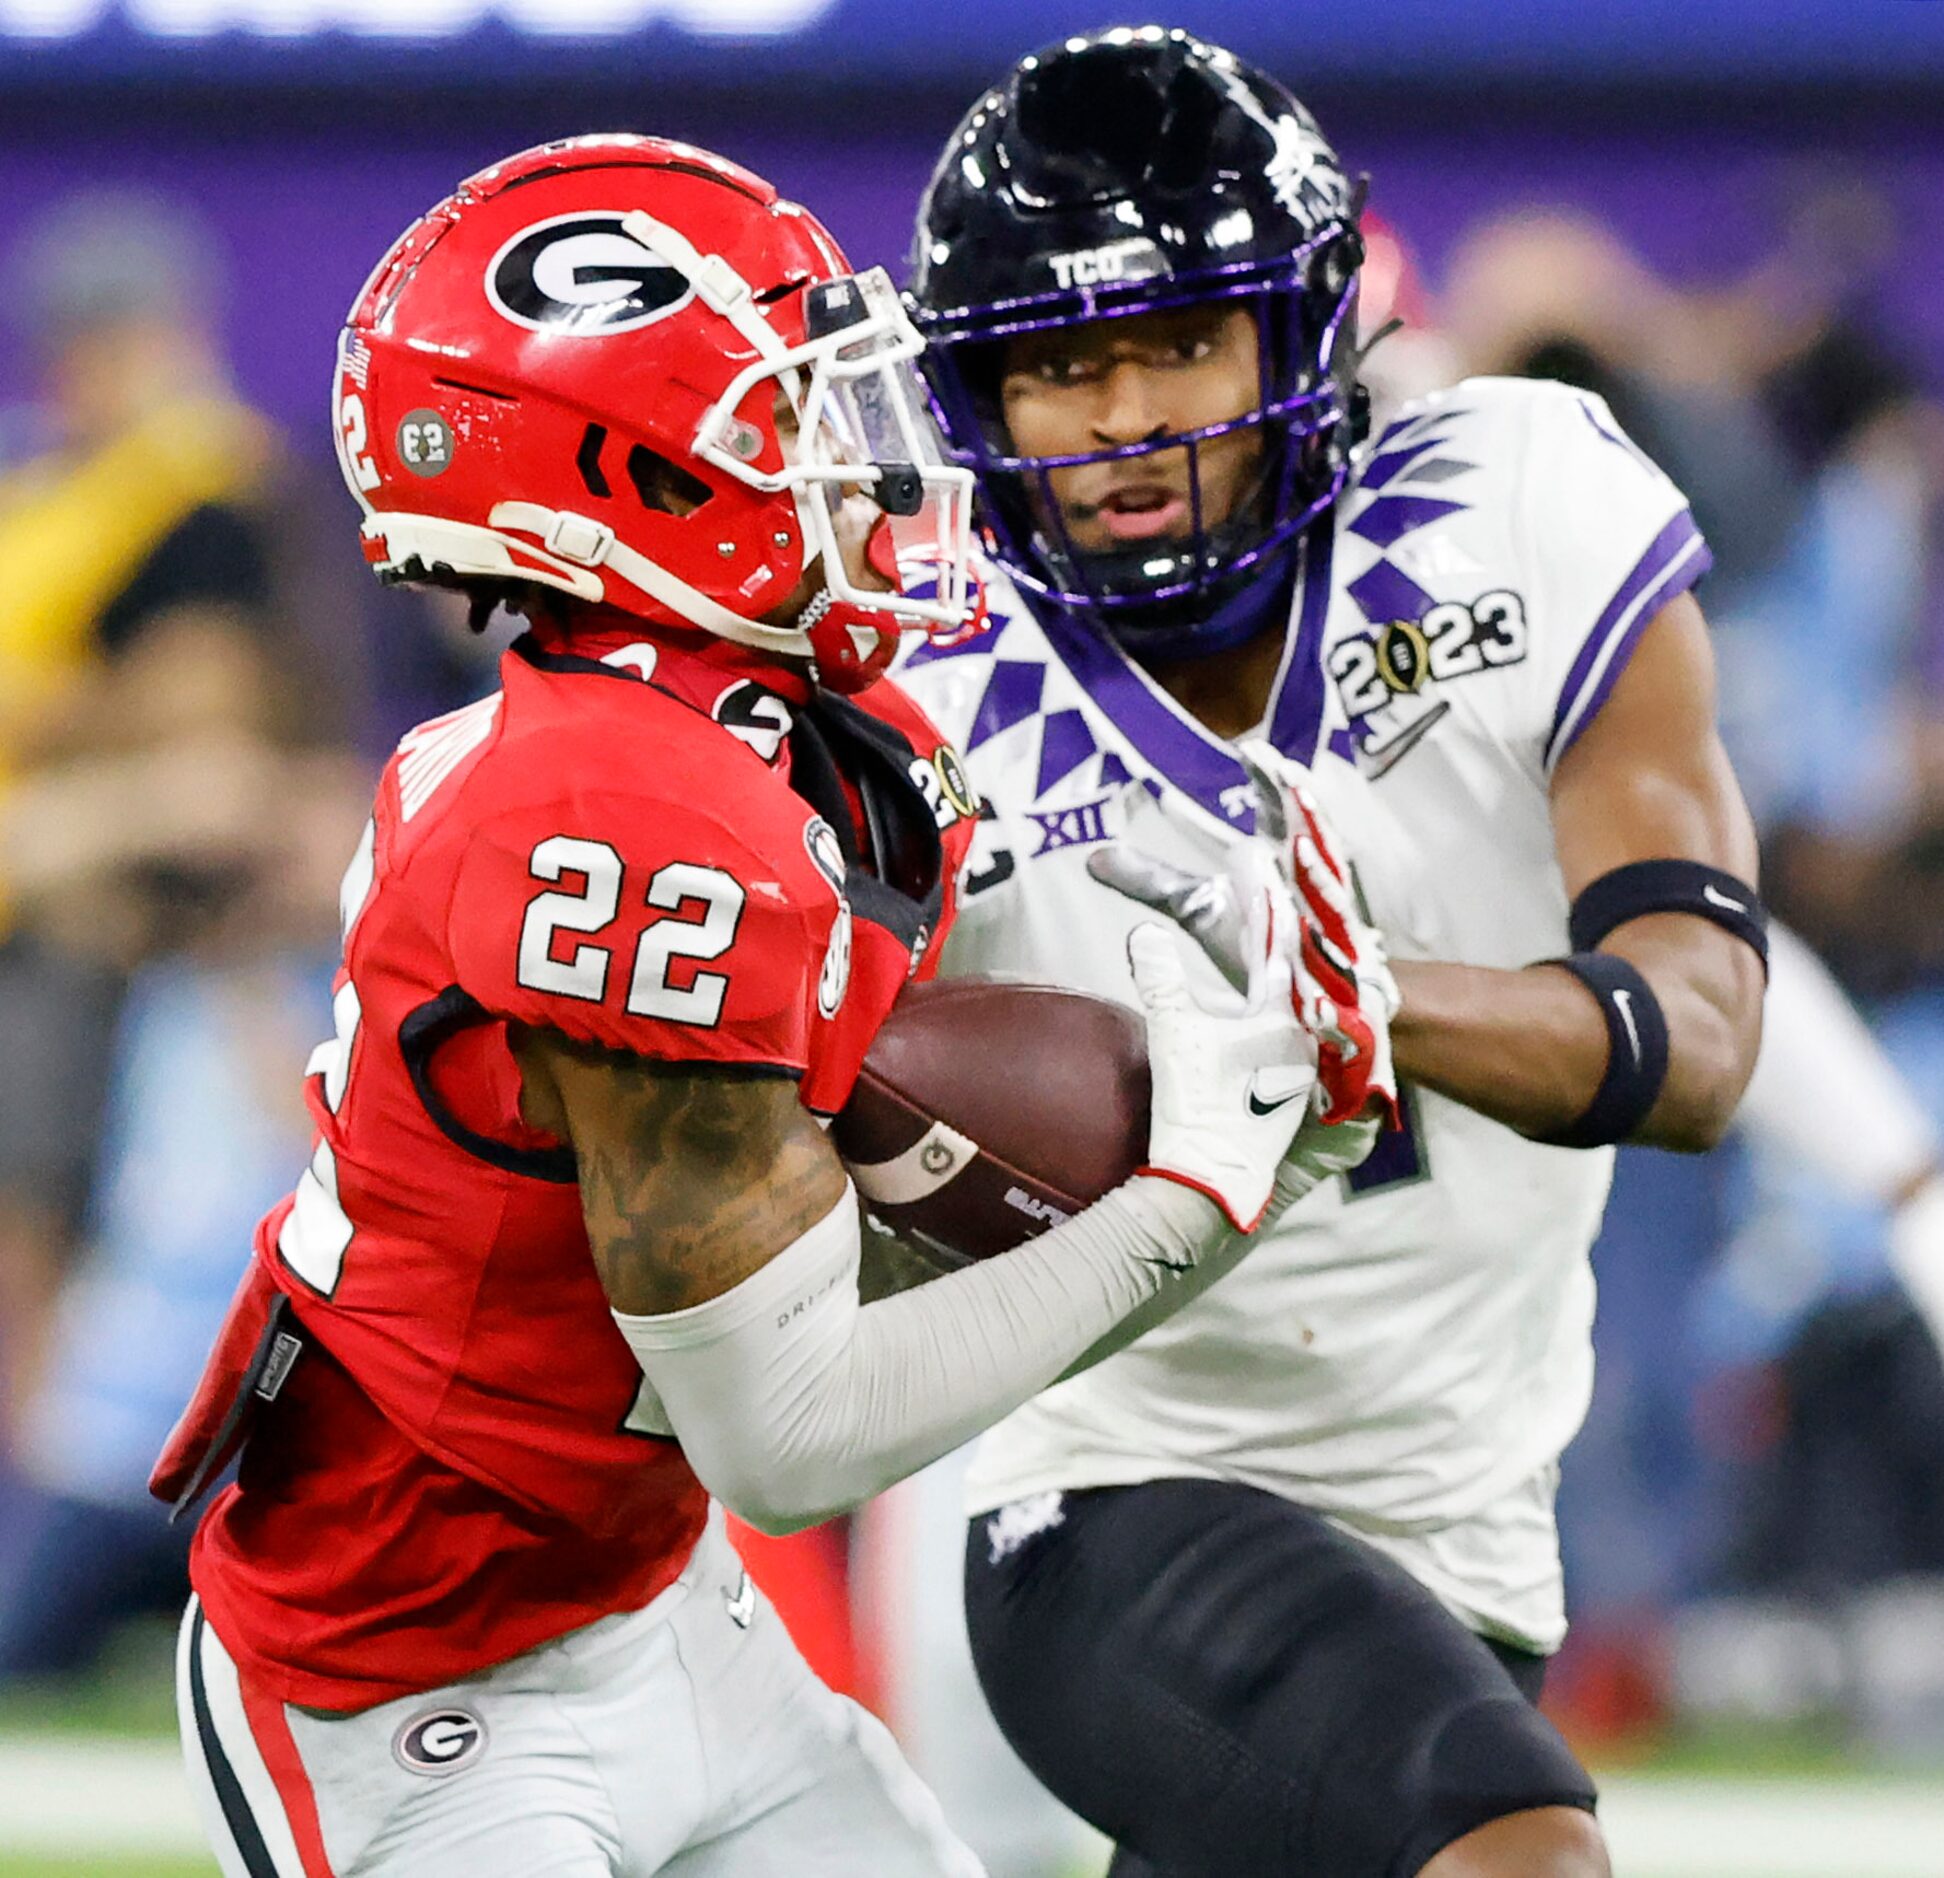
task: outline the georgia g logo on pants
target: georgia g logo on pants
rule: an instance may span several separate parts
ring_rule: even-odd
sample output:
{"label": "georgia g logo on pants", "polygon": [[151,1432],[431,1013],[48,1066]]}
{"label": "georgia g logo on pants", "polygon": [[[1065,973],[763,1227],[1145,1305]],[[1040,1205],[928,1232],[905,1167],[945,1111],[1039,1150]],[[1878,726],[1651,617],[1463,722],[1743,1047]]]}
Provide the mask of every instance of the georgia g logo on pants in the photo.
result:
{"label": "georgia g logo on pants", "polygon": [[393,1740],[393,1753],[399,1764],[409,1772],[436,1777],[454,1773],[478,1758],[487,1742],[484,1721],[469,1711],[458,1708],[441,1708],[413,1716],[402,1724]]}

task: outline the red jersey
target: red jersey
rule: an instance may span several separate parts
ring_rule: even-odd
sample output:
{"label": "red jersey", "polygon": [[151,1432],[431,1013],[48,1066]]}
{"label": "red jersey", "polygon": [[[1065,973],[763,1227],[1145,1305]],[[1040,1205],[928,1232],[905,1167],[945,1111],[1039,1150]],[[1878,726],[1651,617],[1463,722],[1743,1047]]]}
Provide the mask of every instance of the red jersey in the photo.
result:
{"label": "red jersey", "polygon": [[546,643],[530,634],[503,657],[501,692],[411,732],[389,764],[344,890],[345,956],[336,991],[337,1034],[308,1065],[317,1145],[296,1191],[259,1225],[254,1254],[299,1321],[306,1347],[197,1536],[191,1573],[212,1623],[264,1687],[297,1704],[349,1710],[442,1684],[653,1596],[678,1573],[703,1525],[707,1499],[675,1442],[631,1425],[643,1378],[609,1311],[586,1240],[571,1150],[522,1122],[509,1019],[659,1061],[735,1064],[799,1079],[807,1107],[834,1113],[901,986],[935,957],[976,808],[955,757],[901,692],[881,683],[857,700],[780,693],[781,674],[735,650],[667,636]]}

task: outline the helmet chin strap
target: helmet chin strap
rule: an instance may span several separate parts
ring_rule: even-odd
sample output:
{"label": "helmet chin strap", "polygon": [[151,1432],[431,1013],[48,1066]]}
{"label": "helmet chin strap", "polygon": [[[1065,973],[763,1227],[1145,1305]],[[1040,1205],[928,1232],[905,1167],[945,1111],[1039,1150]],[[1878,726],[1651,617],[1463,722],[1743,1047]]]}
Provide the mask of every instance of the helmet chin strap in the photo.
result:
{"label": "helmet chin strap", "polygon": [[1107,616],[1106,632],[1122,650],[1139,661],[1159,659],[1199,659],[1229,652],[1271,631],[1282,632],[1289,623],[1297,553],[1293,543],[1281,556],[1253,569],[1243,585],[1211,610],[1177,602],[1158,602],[1146,620],[1138,608]]}
{"label": "helmet chin strap", "polygon": [[897,631],[884,625],[881,615],[871,614],[823,588],[811,598],[796,623],[811,644],[818,683],[835,692],[852,693],[863,690],[884,674],[896,650]]}
{"label": "helmet chin strap", "polygon": [[[541,537],[554,555],[579,561],[587,567],[606,567],[683,621],[760,651],[802,658],[813,656],[807,636],[792,627],[776,627],[745,619],[616,537],[611,530],[566,513],[519,500],[496,503],[489,517],[492,526]],[[588,532],[584,540],[577,538],[576,523]]]}
{"label": "helmet chin strap", "polygon": [[884,672],[894,651],[900,628],[890,608],[859,606],[820,589],[791,626],[771,626],[739,616],[589,519],[520,500],[497,503],[489,515],[492,526],[539,537],[552,555],[590,567],[605,567],[683,621],[767,654],[814,662],[820,682],[839,692],[861,690]]}

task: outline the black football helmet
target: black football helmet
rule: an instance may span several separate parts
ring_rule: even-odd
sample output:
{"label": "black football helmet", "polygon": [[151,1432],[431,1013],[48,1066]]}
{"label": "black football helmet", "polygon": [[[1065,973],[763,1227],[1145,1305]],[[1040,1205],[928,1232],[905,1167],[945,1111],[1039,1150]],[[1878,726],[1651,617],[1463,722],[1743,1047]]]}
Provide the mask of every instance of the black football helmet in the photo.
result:
{"label": "black football helmet", "polygon": [[[952,456],[978,476],[988,547],[1025,587],[1108,624],[1119,638],[1192,649],[1209,613],[1291,545],[1339,494],[1364,419],[1352,348],[1362,182],[1349,179],[1308,113],[1276,80],[1182,30],[1147,26],[1068,39],[1025,58],[969,111],[945,147],[921,205],[908,299],[929,346],[923,367]],[[1003,341],[1048,327],[1227,299],[1249,304],[1258,320],[1259,403],[1233,421],[1113,449],[1052,458],[1015,454],[998,400]],[[1048,479],[1055,468],[1185,448],[1190,461],[1191,535],[1103,553],[1079,550],[1062,521]],[[1199,450],[1214,436],[1255,426],[1266,442],[1255,492],[1219,525],[1203,526]]]}

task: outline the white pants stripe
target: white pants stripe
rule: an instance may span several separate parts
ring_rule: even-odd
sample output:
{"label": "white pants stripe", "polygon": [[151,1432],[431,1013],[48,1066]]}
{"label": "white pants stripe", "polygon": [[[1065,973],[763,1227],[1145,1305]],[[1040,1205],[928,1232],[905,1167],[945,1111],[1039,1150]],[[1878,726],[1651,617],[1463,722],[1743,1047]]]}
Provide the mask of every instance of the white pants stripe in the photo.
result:
{"label": "white pants stripe", "polygon": [[207,1834],[225,1878],[308,1878],[282,1801],[249,1728],[243,1708],[236,1667],[203,1616],[198,1599],[190,1599],[178,1640],[177,1691],[180,1728],[191,1788]]}

